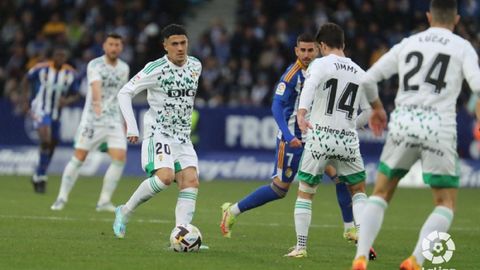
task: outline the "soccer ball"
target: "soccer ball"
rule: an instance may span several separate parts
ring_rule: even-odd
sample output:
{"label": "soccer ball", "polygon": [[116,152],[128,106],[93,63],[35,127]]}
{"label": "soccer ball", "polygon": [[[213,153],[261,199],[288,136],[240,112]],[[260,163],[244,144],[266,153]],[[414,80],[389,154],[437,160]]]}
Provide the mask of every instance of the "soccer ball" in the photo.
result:
{"label": "soccer ball", "polygon": [[191,224],[180,224],[175,226],[170,235],[170,240],[171,246],[175,252],[187,252],[198,251],[202,243],[202,236],[198,228]]}

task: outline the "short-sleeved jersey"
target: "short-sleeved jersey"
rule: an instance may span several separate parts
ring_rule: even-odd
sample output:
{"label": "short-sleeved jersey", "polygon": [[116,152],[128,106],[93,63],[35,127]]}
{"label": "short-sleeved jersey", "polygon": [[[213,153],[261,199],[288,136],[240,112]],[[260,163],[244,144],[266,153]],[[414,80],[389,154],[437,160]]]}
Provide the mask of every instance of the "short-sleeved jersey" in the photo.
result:
{"label": "short-sleeved jersey", "polygon": [[[106,56],[104,55],[90,61],[87,66],[87,72],[88,90],[81,121],[83,124],[87,123],[100,126],[111,125],[122,125],[123,121],[118,104],[117,95],[122,86],[128,82],[129,76],[129,66],[123,61],[118,58],[115,67],[106,62]],[[97,117],[93,109],[92,90],[91,84],[95,81],[101,81],[101,102],[102,112],[99,118]]]}
{"label": "short-sleeved jersey", "polygon": [[[288,126],[289,131],[297,138],[302,138],[302,134],[298,126],[296,119],[297,112],[299,101],[300,93],[305,79],[304,74],[303,65],[298,59],[294,64],[290,65],[281,77],[280,81],[277,83],[274,98],[276,100],[280,100],[284,106],[283,116]],[[283,135],[280,129],[277,137],[281,140]]]}
{"label": "short-sleeved jersey", "polygon": [[437,124],[432,123],[432,127],[441,122],[442,127],[446,127],[452,132],[456,132],[456,117],[455,106],[457,98],[461,90],[463,79],[465,78],[474,92],[480,92],[480,72],[478,64],[478,57],[472,45],[466,40],[444,28],[432,27],[424,31],[404,39],[383,56],[368,71],[361,82],[370,97],[374,96],[372,88],[377,82],[390,77],[398,72],[399,78],[399,87],[395,101],[397,115],[404,116],[395,119],[402,121],[411,117],[416,119],[421,118],[425,120],[434,119]]}
{"label": "short-sleeved jersey", "polygon": [[60,98],[66,95],[70,92],[78,92],[78,82],[76,79],[76,74],[74,68],[67,64],[64,64],[59,70],[55,69],[53,62],[44,62],[36,65],[30,69],[27,75],[32,87],[33,93],[33,99],[31,105],[32,112],[39,116],[49,115],[52,120],[59,120],[61,111],[59,107]]}
{"label": "short-sleeved jersey", "polygon": [[356,136],[356,126],[355,121],[357,117],[359,105],[366,106],[366,97],[362,99],[363,92],[359,88],[360,81],[361,77],[365,72],[349,58],[339,56],[332,54],[315,60],[308,66],[306,78],[302,92],[299,108],[307,109],[308,112],[313,100],[310,115],[310,121],[315,130],[325,133],[335,133],[352,136]]}
{"label": "short-sleeved jersey", "polygon": [[[131,96],[135,95],[143,90],[147,90],[147,101],[150,107],[144,116],[144,138],[151,137],[154,133],[158,132],[180,143],[186,143],[190,142],[191,125],[191,119],[194,106],[194,99],[197,91],[199,78],[202,70],[202,66],[199,60],[193,57],[189,56],[185,64],[181,67],[174,64],[165,56],[155,61],[149,63],[122,88],[121,93],[125,93]],[[138,130],[135,119],[131,119],[123,112],[127,124],[127,135],[134,135],[138,136]],[[124,106],[121,104],[123,111]]]}

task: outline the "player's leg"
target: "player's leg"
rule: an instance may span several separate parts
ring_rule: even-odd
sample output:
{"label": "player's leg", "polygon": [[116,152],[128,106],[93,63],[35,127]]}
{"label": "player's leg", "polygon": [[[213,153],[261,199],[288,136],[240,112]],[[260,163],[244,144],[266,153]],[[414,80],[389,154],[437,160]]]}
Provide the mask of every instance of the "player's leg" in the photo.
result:
{"label": "player's leg", "polygon": [[343,237],[349,241],[353,241],[357,239],[357,235],[353,220],[352,202],[352,198],[349,190],[348,189],[346,184],[338,179],[337,172],[333,166],[329,165],[325,169],[325,174],[327,174],[335,184],[336,190],[337,201],[341,211],[344,224],[344,232]]}
{"label": "player's leg", "polygon": [[121,177],[124,167],[126,159],[126,150],[121,148],[112,148],[108,147],[108,153],[111,158],[111,163],[106,172],[103,179],[103,183],[99,199],[97,203],[96,210],[99,211],[107,211],[114,212],[115,208],[111,201],[111,199]]}
{"label": "player's leg", "polygon": [[324,169],[328,161],[321,157],[314,157],[310,151],[311,150],[305,149],[302,156],[298,173],[296,177],[299,181],[299,185],[297,199],[295,203],[294,214],[295,228],[297,239],[296,247],[289,253],[285,256],[292,257],[306,257],[307,253],[306,252],[308,235],[308,231],[310,226],[312,214],[312,199],[321,180],[324,172]]}
{"label": "player's leg", "polygon": [[113,226],[113,230],[116,237],[123,238],[126,231],[126,225],[133,212],[137,207],[150,199],[156,194],[166,189],[173,181],[175,176],[174,171],[174,163],[169,140],[158,134],[147,139],[142,142],[142,166],[146,172],[150,177],[144,180],[138,187],[126,203],[117,207],[115,211],[115,220]]}
{"label": "player's leg", "polygon": [[35,123],[40,142],[39,153],[39,162],[36,168],[35,173],[32,178],[32,182],[34,189],[35,193],[45,193],[47,177],[46,173],[50,162],[51,156],[51,145],[52,140],[51,131],[51,120],[49,116],[45,116],[40,121]]}
{"label": "player's leg", "polygon": [[238,202],[233,204],[225,203],[222,206],[222,217],[220,226],[222,233],[225,237],[231,237],[231,228],[235,222],[235,218],[242,213],[261,206],[272,201],[284,198],[289,190],[290,184],[293,180],[297,171],[302,152],[302,148],[290,148],[286,142],[277,139],[277,150],[276,161],[272,178],[272,182],[260,187],[246,196]]}
{"label": "player's leg", "polygon": [[51,207],[52,210],[62,210],[68,200],[69,195],[78,178],[80,169],[87,157],[90,150],[99,144],[101,133],[100,135],[97,129],[97,133],[90,125],[80,124],[77,130],[74,141],[74,154],[63,170],[59,193],[56,200]]}
{"label": "player's leg", "polygon": [[403,262],[400,269],[405,270],[415,269],[411,266],[416,266],[420,268],[423,264],[425,259],[423,246],[422,245],[423,241],[432,233],[436,236],[440,233],[447,233],[453,220],[457,194],[457,188],[438,188],[432,187],[435,205],[436,206],[423,225],[419,234],[418,240],[411,257],[410,257]]}
{"label": "player's leg", "polygon": [[69,195],[78,177],[80,169],[88,154],[88,150],[78,148],[74,150],[74,154],[70,160],[67,164],[63,172],[60,186],[56,201],[51,205],[51,210],[62,210],[65,206],[65,205],[68,200]]}
{"label": "player's leg", "polygon": [[111,163],[104,176],[102,189],[97,204],[96,211],[114,211],[114,207],[111,201],[112,196],[117,186],[122,174],[124,167],[126,159],[126,155],[127,143],[125,138],[125,134],[122,126],[118,126],[117,128],[105,130],[107,138],[106,145],[107,145],[108,153],[111,158]]}
{"label": "player's leg", "polygon": [[[349,183],[348,188],[352,195],[352,209],[355,222],[355,227],[357,228],[357,232],[359,231],[360,225],[360,217],[363,211],[367,201],[367,196],[365,192],[365,180],[360,181],[362,182],[353,183]],[[365,178],[365,173],[363,172],[362,178]]]}
{"label": "player's leg", "polygon": [[303,181],[300,181],[299,186],[297,198],[295,203],[294,214],[294,219],[296,235],[297,241],[295,247],[287,254],[284,256],[290,257],[294,257],[299,258],[308,256],[306,251],[307,247],[308,233],[311,222],[312,214],[312,201],[317,188],[318,184],[313,184],[313,185]]}
{"label": "player's leg", "polygon": [[277,158],[272,179],[272,182],[257,189],[232,206],[232,213],[236,216],[251,209],[256,208],[274,200],[280,199],[285,197],[296,173],[298,169],[298,164],[302,153],[302,149],[298,149],[290,148],[286,142],[277,139]]}
{"label": "player's leg", "polygon": [[376,181],[373,193],[368,199],[365,204],[362,212],[359,218],[359,224],[361,224],[361,228],[359,231],[358,238],[357,251],[355,257],[354,265],[361,261],[365,263],[370,256],[370,250],[373,245],[374,241],[380,230],[383,220],[384,214],[388,204],[392,197],[395,189],[401,177],[396,176],[389,178],[380,171],[377,174]]}
{"label": "player's leg", "polygon": [[174,143],[173,146],[175,150],[174,154],[175,160],[175,168],[176,176],[175,178],[178,184],[179,192],[175,212],[176,220],[176,224],[188,224],[192,221],[195,210],[199,184],[198,171],[198,157],[191,143],[183,144]]}
{"label": "player's leg", "polygon": [[409,169],[419,158],[419,149],[414,147],[408,147],[412,143],[401,137],[392,138],[391,132],[388,136],[380,158],[380,163],[372,196],[369,197],[360,216],[359,221],[362,227],[360,231],[354,265],[360,263],[365,263],[369,257],[370,248],[373,246],[374,241],[378,234],[382,224],[385,211],[392,197],[400,179],[407,173]]}
{"label": "player's leg", "polygon": [[424,182],[432,187],[435,207],[424,223],[420,231],[418,240],[411,257],[410,257],[401,264],[402,269],[412,269],[408,266],[417,264],[419,268],[423,265],[425,257],[422,253],[424,252],[422,245],[425,238],[431,234],[443,233],[447,233],[453,220],[459,182],[458,156],[456,150],[456,140],[450,140],[440,139],[439,141],[423,143],[430,149],[436,149],[436,151],[422,151],[422,160],[423,178]]}
{"label": "player's leg", "polygon": [[195,212],[196,202],[198,192],[199,184],[198,173],[196,167],[192,166],[182,169],[176,174],[175,178],[177,182],[179,190],[179,193],[175,210],[175,214],[176,224],[187,224],[191,223]]}

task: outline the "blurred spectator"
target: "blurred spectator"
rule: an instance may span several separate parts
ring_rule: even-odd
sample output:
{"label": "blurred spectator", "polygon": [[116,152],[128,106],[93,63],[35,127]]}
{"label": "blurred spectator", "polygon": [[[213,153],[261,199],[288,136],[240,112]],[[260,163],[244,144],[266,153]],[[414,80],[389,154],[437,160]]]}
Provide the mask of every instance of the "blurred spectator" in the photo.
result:
{"label": "blurred spectator", "polygon": [[[285,1],[263,0],[237,0],[238,7],[235,29],[230,33],[221,18],[212,18],[211,22],[199,35],[197,44],[190,44],[191,53],[202,61],[204,68],[200,83],[197,106],[269,106],[275,81],[286,67],[295,57],[292,52],[297,35],[302,32],[310,32],[314,34],[318,26],[328,21],[336,22],[344,28],[346,40],[346,54],[366,70],[394,44],[400,42],[403,37],[428,27],[425,14],[430,1],[400,0],[297,0]],[[0,95],[7,96],[14,102],[18,97],[15,89],[26,70],[39,61],[43,60],[49,48],[54,44],[68,44],[72,52],[72,61],[81,75],[86,63],[92,58],[102,53],[101,43],[106,33],[117,32],[124,37],[124,50],[121,57],[131,65],[131,74],[135,74],[147,62],[162,56],[164,52],[159,29],[170,22],[181,23],[191,15],[189,6],[198,4],[199,0],[175,0],[101,1],[83,0],[71,1],[53,0],[44,1],[30,0],[2,0],[0,4],[0,44],[4,49],[0,51]],[[455,32],[468,40],[478,49],[480,44],[480,0],[465,0],[459,2],[459,11],[462,19]],[[381,96],[384,100],[386,108],[392,108],[398,82],[393,79],[382,84]],[[469,98],[469,92],[463,91],[459,99],[460,104]]]}

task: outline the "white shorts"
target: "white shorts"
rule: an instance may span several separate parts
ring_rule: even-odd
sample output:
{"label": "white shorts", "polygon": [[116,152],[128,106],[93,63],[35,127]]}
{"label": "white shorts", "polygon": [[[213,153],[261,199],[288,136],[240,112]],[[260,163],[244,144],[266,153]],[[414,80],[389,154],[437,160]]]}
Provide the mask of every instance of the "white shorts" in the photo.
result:
{"label": "white shorts", "polygon": [[296,178],[311,185],[316,185],[320,183],[327,165],[331,165],[336,168],[339,180],[348,184],[353,185],[364,181],[366,177],[363,160],[360,153],[357,137],[342,137],[342,138],[330,136],[330,138],[321,140],[308,138],[307,140],[300,164],[299,171]]}
{"label": "white shorts", "polygon": [[460,174],[457,150],[457,139],[455,127],[450,124],[442,118],[442,114],[438,113],[434,110],[430,111],[416,108],[402,107],[398,107],[391,114],[391,120],[389,124],[389,132],[380,159],[379,171],[388,177],[388,179],[400,179],[405,175],[417,160],[421,160],[424,182],[434,187],[439,187],[452,188],[458,187]]}
{"label": "white shorts", "polygon": [[81,124],[77,130],[77,133],[75,137],[75,141],[74,148],[79,149],[90,151],[98,149],[102,144],[106,143],[108,148],[120,149],[127,150],[127,144],[126,135],[123,127],[119,125],[113,126],[101,126],[83,125]]}
{"label": "white shorts", "polygon": [[459,187],[459,168],[458,155],[456,149],[456,140],[439,138],[438,141],[428,140],[405,136],[399,136],[389,133],[380,158],[379,170],[390,179],[397,178],[402,178],[410,169],[416,161],[420,159],[423,172],[423,179],[425,183],[434,187]]}
{"label": "white shorts", "polygon": [[160,134],[156,134],[143,140],[142,145],[142,167],[148,176],[152,176],[157,169],[162,168],[170,168],[176,172],[188,167],[194,167],[198,170],[198,158],[196,152],[193,147],[192,143],[187,143],[183,144],[176,142],[170,138]]}

